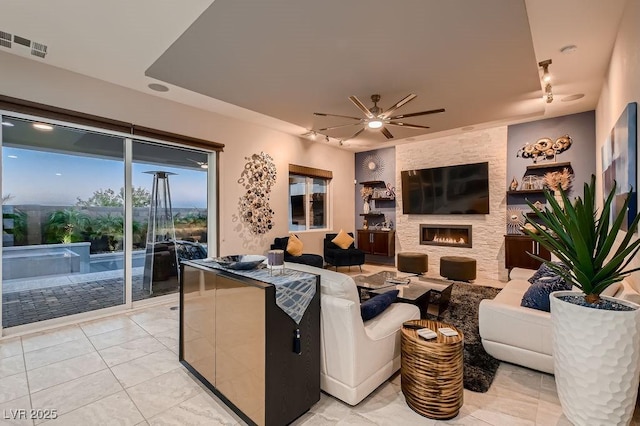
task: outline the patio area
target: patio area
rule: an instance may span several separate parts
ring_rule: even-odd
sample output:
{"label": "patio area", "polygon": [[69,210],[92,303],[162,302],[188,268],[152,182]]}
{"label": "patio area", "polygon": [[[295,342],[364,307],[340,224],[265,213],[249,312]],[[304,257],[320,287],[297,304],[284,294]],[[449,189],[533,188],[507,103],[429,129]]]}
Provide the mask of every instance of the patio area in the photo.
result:
{"label": "patio area", "polygon": [[[27,279],[6,280],[3,284],[2,317],[2,323],[5,328],[36,322],[99,309],[121,305],[124,301],[124,275],[123,270],[112,270],[111,271],[61,276],[42,277]],[[143,289],[143,267],[133,268],[132,296],[134,301],[141,300],[178,291],[177,277],[173,277],[167,281],[154,283],[154,295]]]}

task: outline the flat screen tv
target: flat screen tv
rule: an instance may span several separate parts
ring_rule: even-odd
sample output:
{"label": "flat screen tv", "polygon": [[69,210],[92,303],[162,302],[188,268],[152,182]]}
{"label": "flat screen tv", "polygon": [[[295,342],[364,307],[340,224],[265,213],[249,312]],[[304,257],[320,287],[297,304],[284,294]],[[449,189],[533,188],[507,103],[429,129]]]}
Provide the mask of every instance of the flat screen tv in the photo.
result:
{"label": "flat screen tv", "polygon": [[403,214],[436,214],[440,215],[457,214],[489,214],[489,185],[488,162],[478,163],[414,170],[401,171]]}

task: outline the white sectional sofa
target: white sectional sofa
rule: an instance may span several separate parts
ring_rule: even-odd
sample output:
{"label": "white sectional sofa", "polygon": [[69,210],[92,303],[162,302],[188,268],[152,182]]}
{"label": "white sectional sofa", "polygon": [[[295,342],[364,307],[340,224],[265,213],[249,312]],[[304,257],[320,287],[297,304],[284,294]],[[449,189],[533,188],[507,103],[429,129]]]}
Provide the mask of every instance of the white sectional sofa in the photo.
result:
{"label": "white sectional sofa", "polygon": [[[537,370],[553,374],[553,367],[551,325],[551,317],[550,313],[521,306],[522,297],[531,284],[526,280],[536,271],[524,269],[514,268],[510,274],[510,280],[494,299],[481,301],[479,308],[479,328],[482,344],[487,353],[498,359]],[[608,287],[603,295],[618,297],[640,304],[640,270],[628,276],[621,282]],[[636,256],[629,264],[628,269],[640,267],[640,256]],[[625,234],[619,233],[617,240],[621,241]]]}
{"label": "white sectional sofa", "polygon": [[298,270],[321,275],[321,389],[326,392],[351,405],[356,405],[397,371],[400,367],[400,341],[402,322],[420,318],[419,307],[404,303],[394,303],[378,316],[365,322],[361,318],[359,295],[355,282],[350,276],[333,271],[295,263],[285,263],[286,268]]}

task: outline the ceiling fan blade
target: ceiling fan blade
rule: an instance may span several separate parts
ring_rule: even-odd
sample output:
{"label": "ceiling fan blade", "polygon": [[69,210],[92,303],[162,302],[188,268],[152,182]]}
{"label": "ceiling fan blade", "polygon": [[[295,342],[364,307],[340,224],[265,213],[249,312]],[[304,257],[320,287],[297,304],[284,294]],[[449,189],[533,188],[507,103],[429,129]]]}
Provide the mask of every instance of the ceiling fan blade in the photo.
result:
{"label": "ceiling fan blade", "polygon": [[360,118],[349,116],[333,114],[326,113],[322,113],[314,112],[313,114],[317,116],[334,117],[344,118],[356,120],[361,121],[362,119]]}
{"label": "ceiling fan blade", "polygon": [[348,138],[342,140],[342,142],[346,142],[347,141],[355,138],[363,132],[364,132],[365,128],[364,127],[358,131]]}
{"label": "ceiling fan blade", "polygon": [[440,113],[445,112],[445,109],[441,108],[442,109],[437,109],[431,110],[412,113],[398,115],[393,117],[390,117],[391,120],[405,118],[418,116],[432,114]]}
{"label": "ceiling fan blade", "polygon": [[354,95],[353,95],[348,98],[350,99],[355,106],[363,112],[367,118],[374,118],[374,116],[368,108]]}
{"label": "ceiling fan blade", "polygon": [[399,108],[403,106],[418,96],[414,94],[409,94],[409,95],[402,99],[392,106],[379,117],[382,118],[387,118],[394,112]]}
{"label": "ceiling fan blade", "polygon": [[381,133],[388,139],[393,139],[394,137],[389,131],[389,130],[383,127],[383,128],[380,129]]}
{"label": "ceiling fan blade", "polygon": [[331,130],[339,128],[351,126],[355,125],[359,125],[361,123],[348,123],[350,124],[346,124],[328,127],[318,129],[319,132],[328,131],[326,130]]}
{"label": "ceiling fan blade", "polygon": [[425,126],[409,124],[400,122],[393,123],[395,122],[389,122],[388,125],[392,125],[402,127],[416,129],[427,129],[431,128],[429,126]]}

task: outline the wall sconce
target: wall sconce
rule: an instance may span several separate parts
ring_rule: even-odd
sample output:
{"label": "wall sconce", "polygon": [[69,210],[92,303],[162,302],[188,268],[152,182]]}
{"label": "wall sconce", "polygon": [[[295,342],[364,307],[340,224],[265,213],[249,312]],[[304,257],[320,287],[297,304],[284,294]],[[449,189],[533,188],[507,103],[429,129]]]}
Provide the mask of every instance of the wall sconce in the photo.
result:
{"label": "wall sconce", "polygon": [[551,75],[549,72],[549,66],[553,60],[549,59],[539,62],[538,65],[543,69],[543,73],[541,79],[545,86],[545,91],[543,97],[547,104],[553,102],[553,97],[552,88],[550,83],[551,79]]}

